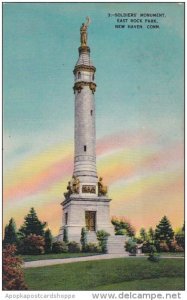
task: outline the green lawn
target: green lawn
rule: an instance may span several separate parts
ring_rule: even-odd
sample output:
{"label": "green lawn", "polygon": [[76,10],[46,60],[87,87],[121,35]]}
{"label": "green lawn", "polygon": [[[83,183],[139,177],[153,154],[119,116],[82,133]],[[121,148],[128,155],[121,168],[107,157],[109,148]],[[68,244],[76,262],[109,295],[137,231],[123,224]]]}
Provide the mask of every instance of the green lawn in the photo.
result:
{"label": "green lawn", "polygon": [[161,257],[164,256],[180,257],[184,257],[184,254],[186,253],[182,252],[175,252],[177,253],[171,252],[163,252],[159,253]]}
{"label": "green lawn", "polygon": [[108,285],[99,286],[93,289],[94,290],[112,291],[116,290],[121,291],[119,290],[128,291],[137,291],[137,290],[141,291],[150,290],[154,291],[167,290],[184,290],[185,279],[181,277],[170,278],[168,277],[160,277],[162,278],[137,280],[120,282],[121,283],[116,283]]}
{"label": "green lawn", "polygon": [[63,265],[56,265],[48,267],[29,268],[24,270],[25,276],[25,280],[28,286],[29,290],[108,290],[184,290],[184,259],[161,259],[159,263],[151,263],[145,258],[130,258],[126,259],[120,258],[118,259],[92,261],[73,263]]}
{"label": "green lawn", "polygon": [[51,259],[61,259],[77,257],[81,257],[97,255],[98,254],[99,256],[99,253],[62,253],[58,254],[51,254],[35,255],[21,255],[21,257],[25,262],[32,261],[42,260]]}

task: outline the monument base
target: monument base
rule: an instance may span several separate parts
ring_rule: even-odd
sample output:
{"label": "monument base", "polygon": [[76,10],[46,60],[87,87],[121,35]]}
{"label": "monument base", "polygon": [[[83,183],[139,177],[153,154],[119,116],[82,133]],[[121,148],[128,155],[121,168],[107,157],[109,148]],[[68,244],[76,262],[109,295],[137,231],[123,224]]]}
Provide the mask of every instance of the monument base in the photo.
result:
{"label": "monument base", "polygon": [[63,225],[60,230],[59,236],[56,238],[59,240],[63,240],[63,232],[66,227],[69,242],[70,241],[75,241],[80,243],[81,233],[82,228],[86,228],[88,233],[87,235],[88,239],[88,242],[97,242],[96,232],[99,230],[103,230],[110,234],[110,235],[114,235],[114,228],[111,223],[110,216],[110,203],[111,199],[110,199],[105,196],[96,196],[86,197],[82,197],[78,194],[72,194],[69,198],[62,202],[61,204],[63,208]]}

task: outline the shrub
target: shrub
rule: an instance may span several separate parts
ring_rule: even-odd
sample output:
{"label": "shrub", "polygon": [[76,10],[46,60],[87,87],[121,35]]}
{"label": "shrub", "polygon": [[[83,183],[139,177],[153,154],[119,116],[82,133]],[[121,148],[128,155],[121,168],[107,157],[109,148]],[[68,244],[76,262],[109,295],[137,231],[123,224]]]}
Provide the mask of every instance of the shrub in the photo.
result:
{"label": "shrub", "polygon": [[151,246],[150,242],[146,241],[145,241],[142,246],[142,253],[149,253],[150,251],[150,246]]}
{"label": "shrub", "polygon": [[143,242],[141,238],[139,237],[135,237],[134,240],[135,240],[137,244],[142,244]]}
{"label": "shrub", "polygon": [[148,259],[149,261],[154,262],[159,262],[160,258],[161,257],[157,254],[159,253],[155,253],[153,254],[149,254]]}
{"label": "shrub", "polygon": [[98,232],[97,230],[96,236],[97,234],[97,238],[99,242],[99,246],[101,247],[101,251],[104,253],[107,253],[107,240],[109,235],[110,237],[110,234],[103,230],[99,230]]}
{"label": "shrub", "polygon": [[70,242],[68,244],[68,251],[71,253],[79,253],[81,249],[80,248],[80,244],[74,241]]}
{"label": "shrub", "polygon": [[52,249],[52,237],[51,232],[48,228],[45,233],[45,237],[44,235],[45,241],[45,253],[50,253]]}
{"label": "shrub", "polygon": [[96,253],[102,252],[101,251],[101,246],[100,248],[97,244],[93,243],[89,243],[86,245],[85,252]]}
{"label": "shrub", "polygon": [[52,252],[55,253],[67,253],[68,251],[68,247],[66,243],[65,242],[57,241],[56,243],[55,241],[52,245]]}
{"label": "shrub", "polygon": [[63,231],[63,241],[66,243],[68,243],[68,234],[66,226]]}
{"label": "shrub", "polygon": [[169,246],[168,245],[165,241],[161,241],[158,246],[160,252],[169,252]]}
{"label": "shrub", "polygon": [[183,229],[185,229],[183,228],[181,229],[179,229],[175,235],[175,239],[177,242],[177,244],[183,248],[184,251],[185,247],[185,234]]}
{"label": "shrub", "polygon": [[137,247],[137,243],[134,241],[136,240],[130,239],[125,243],[125,250],[129,252],[130,255],[136,255]]}
{"label": "shrub", "polygon": [[81,237],[80,241],[82,246],[82,252],[86,252],[87,244],[87,232],[85,228],[82,228],[81,231]]}
{"label": "shrub", "polygon": [[127,230],[125,229],[120,229],[116,231],[115,235],[127,235]]}
{"label": "shrub", "polygon": [[30,235],[26,237],[21,241],[20,246],[20,251],[22,254],[37,255],[42,254],[44,253],[44,249],[45,243],[44,238],[41,236],[39,236],[34,234],[30,234]]}
{"label": "shrub", "polygon": [[6,245],[4,249],[3,248],[2,262],[3,266],[2,267],[2,289],[5,290],[27,290],[27,286],[24,282],[23,272],[21,267],[22,263],[22,262],[21,258],[16,256],[15,253],[16,253],[16,249],[15,245]]}
{"label": "shrub", "polygon": [[159,262],[160,258],[156,250],[156,247],[154,245],[150,245],[149,248],[149,253],[148,260],[152,262]]}
{"label": "shrub", "polygon": [[178,244],[176,240],[175,240],[171,242],[170,247],[170,251],[175,252],[184,252],[184,249],[179,245]]}
{"label": "shrub", "polygon": [[128,220],[126,218],[122,217],[112,217],[112,220],[111,221],[114,226],[115,231],[115,235],[119,230],[124,229],[126,230],[126,234],[131,237],[134,236],[135,236],[135,230]]}

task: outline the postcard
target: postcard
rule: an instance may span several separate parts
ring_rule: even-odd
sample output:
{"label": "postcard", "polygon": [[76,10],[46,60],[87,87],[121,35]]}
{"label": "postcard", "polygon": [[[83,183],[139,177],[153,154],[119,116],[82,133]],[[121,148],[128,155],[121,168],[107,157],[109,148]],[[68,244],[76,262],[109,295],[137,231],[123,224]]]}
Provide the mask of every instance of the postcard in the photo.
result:
{"label": "postcard", "polygon": [[4,2],[3,7],[3,291],[43,291],[61,293],[59,297],[79,299],[78,292],[90,292],[87,299],[117,298],[122,299],[132,291],[172,291],[178,297],[177,291],[184,291],[184,71],[184,3],[131,3],[127,2],[117,3],[107,2],[103,3],[27,2],[18,3]]}

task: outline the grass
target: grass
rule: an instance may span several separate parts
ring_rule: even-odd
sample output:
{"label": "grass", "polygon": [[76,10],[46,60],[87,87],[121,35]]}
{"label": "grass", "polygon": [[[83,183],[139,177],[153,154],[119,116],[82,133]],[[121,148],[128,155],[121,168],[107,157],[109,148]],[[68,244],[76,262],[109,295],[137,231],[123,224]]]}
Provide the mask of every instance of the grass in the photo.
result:
{"label": "grass", "polygon": [[120,258],[116,259],[94,261],[90,261],[42,267],[24,269],[25,276],[25,280],[28,286],[29,290],[85,290],[121,290],[141,290],[142,288],[145,290],[184,290],[184,259],[161,259],[159,263],[152,263],[147,260],[147,258],[130,258],[126,259]]}
{"label": "grass", "polygon": [[164,256],[179,257],[184,257],[184,254],[186,253],[182,252],[175,252],[177,253],[173,252],[163,252],[159,253],[161,257]]}
{"label": "grass", "polygon": [[121,290],[132,291],[137,291],[137,290],[141,291],[150,290],[154,291],[167,290],[171,290],[169,291],[176,290],[184,290],[184,287],[185,279],[180,277],[171,278],[167,277],[161,277],[163,278],[150,279],[138,280],[130,281],[126,281],[118,283],[116,283],[108,285],[99,286],[94,289],[95,290],[112,291],[116,290],[121,291]]}
{"label": "grass", "polygon": [[51,254],[35,255],[21,255],[21,257],[25,262],[32,261],[42,260],[53,259],[63,259],[68,258],[81,257],[97,255],[101,254],[99,253],[61,253],[59,254]]}

